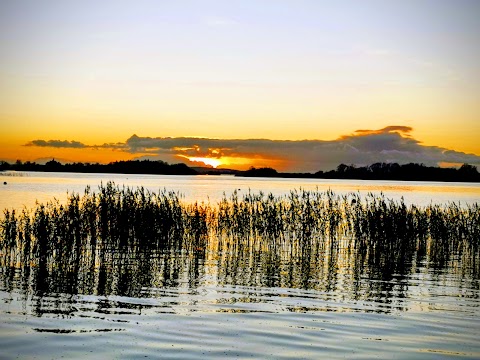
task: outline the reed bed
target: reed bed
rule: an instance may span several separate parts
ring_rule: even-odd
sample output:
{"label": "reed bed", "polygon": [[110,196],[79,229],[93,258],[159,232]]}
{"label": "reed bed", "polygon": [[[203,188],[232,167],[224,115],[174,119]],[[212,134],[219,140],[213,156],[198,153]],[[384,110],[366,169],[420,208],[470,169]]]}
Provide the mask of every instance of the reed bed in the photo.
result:
{"label": "reed bed", "polygon": [[156,193],[140,188],[119,187],[110,182],[94,192],[88,187],[83,195],[70,194],[66,203],[62,205],[56,200],[19,213],[6,209],[0,223],[0,249],[3,265],[28,264],[42,268],[61,266],[74,271],[87,260],[93,268],[100,258],[113,257],[117,254],[157,250],[205,251],[213,248],[224,251],[234,251],[240,248],[254,248],[262,251],[288,249],[305,255],[324,246],[348,248],[361,255],[389,263],[408,257],[415,251],[433,249],[432,254],[442,254],[441,259],[448,259],[449,254],[467,252],[477,257],[480,234],[480,208],[478,204],[463,206],[453,203],[423,207],[407,206],[404,202],[387,199],[382,195],[369,194],[363,198],[357,192],[342,197],[331,192],[294,190],[285,196],[277,197],[270,194],[248,192],[241,197],[236,192],[214,205],[206,203],[185,204],[177,193],[164,190]]}

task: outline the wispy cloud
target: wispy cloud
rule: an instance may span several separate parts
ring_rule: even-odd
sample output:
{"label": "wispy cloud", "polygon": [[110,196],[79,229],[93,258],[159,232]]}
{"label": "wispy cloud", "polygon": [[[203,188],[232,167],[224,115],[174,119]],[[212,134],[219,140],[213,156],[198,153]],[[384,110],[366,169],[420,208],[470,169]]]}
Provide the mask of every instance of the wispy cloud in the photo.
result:
{"label": "wispy cloud", "polygon": [[[354,133],[358,135],[375,134],[388,133],[392,133],[396,132],[400,133],[404,135],[409,134],[413,129],[412,127],[406,126],[392,125],[394,126],[388,126],[378,130],[356,130]],[[342,137],[343,138],[346,136]]]}
{"label": "wispy cloud", "polygon": [[261,139],[222,139],[183,137],[144,137],[133,135],[123,143],[105,144],[98,146],[88,146],[76,141],[42,140],[31,141],[28,146],[73,147],[84,147],[122,150],[130,153],[168,161],[192,158],[198,158],[231,159],[230,163],[234,164],[233,159],[248,159],[256,166],[278,164],[279,170],[290,171],[304,171],[308,172],[331,169],[342,163],[359,165],[367,165],[377,162],[396,162],[401,164],[413,162],[434,166],[447,163],[452,164],[470,163],[476,165],[480,165],[480,156],[469,154],[435,146],[425,146],[411,136],[412,128],[408,126],[394,125],[375,130],[361,129],[349,135],[345,135],[335,140],[328,141],[316,140],[302,140],[298,141]]}
{"label": "wispy cloud", "polygon": [[50,147],[59,148],[85,148],[89,147],[89,146],[77,141],[71,140],[73,141],[63,140],[34,140],[24,145],[27,146]]}
{"label": "wispy cloud", "polygon": [[51,147],[49,148],[66,148],[83,149],[87,148],[98,149],[102,149],[123,150],[127,149],[127,145],[121,142],[115,143],[105,143],[102,145],[88,145],[78,141],[72,140],[71,141],[65,140],[43,140],[37,139],[39,140],[33,140],[25,144],[24,146]]}

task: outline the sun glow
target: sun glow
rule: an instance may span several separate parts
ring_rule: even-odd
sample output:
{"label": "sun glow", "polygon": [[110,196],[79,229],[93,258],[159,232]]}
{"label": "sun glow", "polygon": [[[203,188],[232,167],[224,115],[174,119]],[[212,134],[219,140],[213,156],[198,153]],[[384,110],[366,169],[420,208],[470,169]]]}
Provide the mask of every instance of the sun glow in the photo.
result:
{"label": "sun glow", "polygon": [[[223,156],[219,157],[197,156],[189,156],[181,154],[176,154],[177,157],[183,158],[188,160],[194,163],[202,163],[208,166],[215,168],[220,167],[225,168],[229,168],[239,170],[246,170],[253,166],[256,167],[273,167],[278,170],[283,170],[285,166],[285,161],[281,159],[270,159],[258,156],[249,157]],[[188,164],[191,166],[193,164]]]}
{"label": "sun glow", "polygon": [[223,162],[219,159],[215,158],[199,157],[188,157],[187,159],[193,162],[202,162],[207,165],[214,167],[212,168],[217,168],[218,166],[223,164]]}

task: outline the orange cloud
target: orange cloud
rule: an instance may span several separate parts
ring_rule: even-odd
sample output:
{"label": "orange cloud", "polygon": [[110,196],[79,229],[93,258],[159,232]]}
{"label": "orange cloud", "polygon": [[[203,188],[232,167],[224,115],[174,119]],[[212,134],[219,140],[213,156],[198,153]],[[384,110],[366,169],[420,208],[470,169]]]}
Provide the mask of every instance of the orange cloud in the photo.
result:
{"label": "orange cloud", "polygon": [[[403,136],[411,136],[409,135],[413,130],[413,128],[408,126],[401,126],[396,125],[392,126],[388,126],[381,129],[375,130],[366,130],[362,129],[358,130],[355,131],[353,136],[373,135],[378,134],[398,133],[402,135]],[[350,137],[347,135],[343,135],[345,136],[339,137],[342,139]]]}

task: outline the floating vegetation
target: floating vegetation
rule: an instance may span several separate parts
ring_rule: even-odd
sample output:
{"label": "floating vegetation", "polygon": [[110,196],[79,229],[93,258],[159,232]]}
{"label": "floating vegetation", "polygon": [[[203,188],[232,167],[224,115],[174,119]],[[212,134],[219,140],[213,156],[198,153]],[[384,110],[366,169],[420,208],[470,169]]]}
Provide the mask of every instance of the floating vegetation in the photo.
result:
{"label": "floating vegetation", "polygon": [[13,170],[0,170],[0,176],[18,177],[24,177],[29,176],[29,174],[25,172],[20,172]]}
{"label": "floating vegetation", "polygon": [[32,212],[26,209],[19,213],[6,209],[0,223],[0,249],[3,266],[29,265],[43,269],[57,268],[75,273],[81,264],[88,263],[91,269],[106,261],[111,261],[122,254],[136,254],[148,251],[187,251],[200,253],[208,250],[234,253],[242,249],[273,254],[286,251],[301,256],[311,256],[326,248],[340,248],[355,252],[359,262],[372,261],[385,266],[395,266],[419,253],[430,254],[431,260],[439,265],[446,264],[451,256],[460,256],[465,253],[477,258],[480,238],[480,208],[478,204],[461,206],[454,203],[419,207],[387,199],[382,195],[369,194],[363,199],[356,193],[340,196],[330,191],[323,192],[317,191],[295,190],[285,196],[277,197],[270,194],[248,192],[241,197],[235,192],[215,205],[203,203],[184,204],[177,193],[165,191],[154,193],[142,188],[119,187],[110,182],[93,192],[88,187],[83,195],[69,194],[66,204],[60,204],[57,200],[38,205]]}

